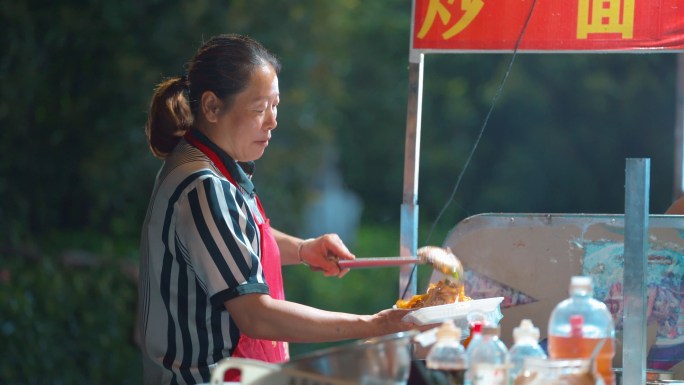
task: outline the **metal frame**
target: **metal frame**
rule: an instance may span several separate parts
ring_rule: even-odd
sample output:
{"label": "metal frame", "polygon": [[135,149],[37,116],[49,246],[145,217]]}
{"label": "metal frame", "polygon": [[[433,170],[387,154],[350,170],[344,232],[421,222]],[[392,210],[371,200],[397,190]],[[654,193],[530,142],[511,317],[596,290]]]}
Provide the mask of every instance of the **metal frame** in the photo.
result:
{"label": "metal frame", "polygon": [[684,158],[683,154],[684,150],[684,69],[684,53],[678,53],[677,58],[676,108],[675,111],[676,116],[675,123],[675,133],[674,138],[675,142],[674,161],[674,175],[673,194],[674,198],[678,198],[684,194],[684,182],[683,178],[684,170]]}
{"label": "metal frame", "polygon": [[624,306],[623,321],[623,385],[640,385],[646,383],[646,355],[647,351],[646,282],[647,256],[647,237],[649,222],[649,215],[650,159],[626,159],[625,207],[625,230],[624,241],[625,245],[623,279],[623,302]]}

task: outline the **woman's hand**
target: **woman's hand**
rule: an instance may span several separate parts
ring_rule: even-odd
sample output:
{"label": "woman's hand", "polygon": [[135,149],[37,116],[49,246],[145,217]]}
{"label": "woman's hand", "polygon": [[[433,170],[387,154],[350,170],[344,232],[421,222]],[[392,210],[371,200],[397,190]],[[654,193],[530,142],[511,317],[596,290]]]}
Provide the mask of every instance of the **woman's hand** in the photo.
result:
{"label": "woman's hand", "polygon": [[325,276],[332,276],[343,277],[350,269],[341,269],[337,262],[341,259],[350,260],[355,259],[355,256],[351,253],[337,234],[326,234],[316,238],[301,241],[298,247],[298,254],[301,261],[309,266],[312,271],[322,271]]}
{"label": "woman's hand", "polygon": [[419,326],[413,323],[402,321],[405,315],[409,313],[414,309],[396,309],[385,309],[373,315],[373,323],[379,329],[373,334],[380,335],[384,335],[415,329],[419,329]]}

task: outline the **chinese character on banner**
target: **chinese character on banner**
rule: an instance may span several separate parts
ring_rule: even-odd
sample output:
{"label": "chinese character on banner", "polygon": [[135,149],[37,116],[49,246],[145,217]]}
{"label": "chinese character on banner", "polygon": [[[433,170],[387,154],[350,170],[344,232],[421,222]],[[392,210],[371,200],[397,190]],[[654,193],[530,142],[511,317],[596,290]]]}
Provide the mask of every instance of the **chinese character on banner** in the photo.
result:
{"label": "chinese character on banner", "polygon": [[[432,27],[438,16],[442,24],[449,28],[442,34],[442,38],[446,40],[455,36],[465,29],[475,18],[482,8],[484,4],[482,0],[460,0],[460,8],[463,12],[460,18],[454,17],[456,13],[453,6],[448,8],[443,4],[441,0],[429,0],[427,8],[426,16],[418,34],[418,39],[424,39]],[[453,5],[456,0],[447,0],[449,5]],[[454,19],[452,23],[452,16]]]}
{"label": "chinese character on banner", "polygon": [[618,52],[638,50],[684,51],[684,0],[413,0],[412,49],[442,52],[465,52],[510,51],[516,49],[525,52],[564,52],[575,51]]}
{"label": "chinese character on banner", "polygon": [[634,23],[634,4],[635,0],[579,0],[578,5],[578,12],[577,35],[577,39],[586,39],[592,34],[616,33],[621,34],[623,39],[630,39],[633,37]]}

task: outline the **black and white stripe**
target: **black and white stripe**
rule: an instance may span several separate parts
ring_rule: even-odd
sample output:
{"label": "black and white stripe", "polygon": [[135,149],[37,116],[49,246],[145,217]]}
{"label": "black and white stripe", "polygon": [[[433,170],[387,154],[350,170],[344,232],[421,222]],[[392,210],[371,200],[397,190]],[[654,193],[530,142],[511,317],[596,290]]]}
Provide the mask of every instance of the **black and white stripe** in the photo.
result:
{"label": "black and white stripe", "polygon": [[210,381],[209,366],[231,354],[239,338],[239,331],[224,306],[225,301],[247,293],[268,293],[259,259],[260,235],[253,215],[256,205],[253,197],[246,196],[221,175],[208,158],[194,147],[182,141],[165,163],[158,175],[141,237],[140,292],[141,332],[143,343],[145,384],[190,384]]}

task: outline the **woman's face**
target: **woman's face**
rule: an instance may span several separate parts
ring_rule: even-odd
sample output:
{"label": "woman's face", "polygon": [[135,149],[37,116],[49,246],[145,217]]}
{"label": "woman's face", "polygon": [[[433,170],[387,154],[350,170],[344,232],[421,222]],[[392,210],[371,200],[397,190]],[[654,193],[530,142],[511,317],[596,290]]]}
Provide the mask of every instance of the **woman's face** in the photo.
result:
{"label": "woman's face", "polygon": [[235,160],[244,162],[258,159],[263,155],[271,137],[271,131],[277,127],[277,106],[279,102],[279,91],[277,75],[272,67],[267,64],[255,69],[246,88],[234,98],[233,104],[228,108],[223,107],[216,116],[216,122],[208,127],[207,136]]}

